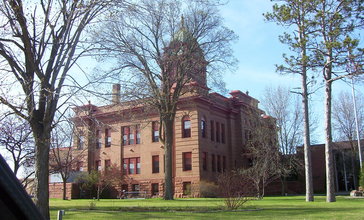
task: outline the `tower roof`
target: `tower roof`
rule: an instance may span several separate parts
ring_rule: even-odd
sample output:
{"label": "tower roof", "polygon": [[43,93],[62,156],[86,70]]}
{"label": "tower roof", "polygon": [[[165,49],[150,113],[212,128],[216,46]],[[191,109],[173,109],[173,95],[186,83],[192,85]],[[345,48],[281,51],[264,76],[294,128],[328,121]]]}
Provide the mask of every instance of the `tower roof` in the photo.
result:
{"label": "tower roof", "polygon": [[192,40],[196,41],[196,40],[193,36],[191,32],[185,27],[184,18],[185,17],[181,16],[181,24],[180,28],[174,35],[172,41],[189,42]]}

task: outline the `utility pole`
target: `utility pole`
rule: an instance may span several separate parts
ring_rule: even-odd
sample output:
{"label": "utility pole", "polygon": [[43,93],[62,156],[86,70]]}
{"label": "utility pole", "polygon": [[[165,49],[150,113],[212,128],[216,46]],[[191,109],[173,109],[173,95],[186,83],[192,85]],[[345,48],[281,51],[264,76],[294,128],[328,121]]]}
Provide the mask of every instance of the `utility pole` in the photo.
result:
{"label": "utility pole", "polygon": [[362,156],[361,147],[360,138],[359,127],[357,113],[356,102],[355,93],[353,77],[355,76],[351,76],[352,94],[353,101],[354,113],[356,127],[356,131],[358,146],[358,152],[359,156],[360,168],[363,169],[362,162]]}

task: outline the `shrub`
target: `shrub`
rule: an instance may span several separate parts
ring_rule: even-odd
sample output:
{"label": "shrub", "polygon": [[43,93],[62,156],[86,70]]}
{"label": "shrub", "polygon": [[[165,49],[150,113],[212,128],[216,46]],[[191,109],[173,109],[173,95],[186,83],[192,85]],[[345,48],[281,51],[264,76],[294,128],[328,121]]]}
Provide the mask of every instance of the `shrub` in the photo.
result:
{"label": "shrub", "polygon": [[247,182],[244,176],[238,172],[230,171],[232,172],[227,172],[223,173],[218,176],[219,191],[224,198],[224,202],[227,209],[234,210],[242,207],[244,204],[250,200],[255,199],[256,194],[255,189],[251,183]]}
{"label": "shrub", "polygon": [[201,181],[200,184],[200,195],[201,197],[210,198],[214,198],[218,197],[218,186],[214,183],[213,182]]}
{"label": "shrub", "polygon": [[96,202],[92,201],[89,203],[89,208],[88,206],[89,210],[94,210],[96,207]]}

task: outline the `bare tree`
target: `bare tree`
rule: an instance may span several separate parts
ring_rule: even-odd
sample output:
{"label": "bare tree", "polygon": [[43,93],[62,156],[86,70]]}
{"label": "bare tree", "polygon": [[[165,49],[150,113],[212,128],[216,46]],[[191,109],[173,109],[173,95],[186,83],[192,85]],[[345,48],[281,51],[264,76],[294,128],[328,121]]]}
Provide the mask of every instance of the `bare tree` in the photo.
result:
{"label": "bare tree", "polygon": [[303,131],[302,127],[303,123],[303,118],[302,109],[299,102],[298,97],[294,97],[288,88],[280,87],[272,88],[274,87],[266,87],[262,100],[262,104],[268,115],[272,116],[276,121],[278,136],[279,151],[281,152],[280,160],[277,167],[280,173],[282,185],[282,195],[286,194],[285,193],[286,180],[289,175],[296,170],[300,170],[302,165],[301,160],[297,154],[296,147],[302,145]]}
{"label": "bare tree", "polygon": [[250,131],[249,139],[247,145],[246,154],[245,156],[249,158],[250,163],[248,168],[241,169],[241,173],[256,187],[257,197],[263,199],[265,191],[265,187],[271,182],[279,177],[279,162],[280,158],[278,145],[277,138],[277,130],[275,126],[275,120],[268,116],[252,116],[255,123]]}
{"label": "bare tree", "polygon": [[[83,33],[86,27],[107,5],[108,1],[69,0],[63,1],[52,1],[48,0],[36,2],[24,2],[20,0],[2,1],[0,8],[1,23],[0,42],[0,63],[4,81],[0,96],[0,103],[5,105],[13,112],[28,122],[32,130],[36,146],[35,183],[35,202],[44,217],[49,219],[48,179],[49,171],[49,150],[53,120],[56,112],[61,106],[60,99],[63,94],[62,88],[68,79],[69,71],[75,64],[78,58],[85,54],[90,49],[86,45],[82,45]],[[15,85],[17,89],[15,91],[10,88]],[[71,93],[72,94],[78,89],[74,89]]]}
{"label": "bare tree", "polygon": [[[13,115],[7,117],[0,122],[0,142],[1,148],[5,150],[11,157],[11,161],[13,165],[13,171],[15,175],[19,175],[19,169],[23,168],[26,169],[34,165],[34,141],[32,136],[32,132],[27,122]],[[27,182],[27,179],[35,172],[28,172],[24,178],[22,178],[22,182]]]}
{"label": "bare tree", "polygon": [[66,200],[67,189],[66,185],[68,180],[73,172],[78,169],[81,169],[81,167],[78,167],[83,159],[83,154],[86,149],[80,150],[75,151],[72,146],[73,142],[72,135],[72,125],[66,122],[66,125],[62,126],[59,124],[52,132],[52,136],[50,158],[50,173],[59,174],[61,177],[63,184],[63,197],[62,195],[63,200]]}
{"label": "bare tree", "polygon": [[[334,109],[332,113],[333,119],[333,127],[335,136],[337,140],[342,141],[349,141],[350,149],[351,168],[352,168],[354,188],[358,188],[358,183],[357,179],[358,173],[356,167],[355,159],[357,156],[357,145],[355,141],[356,139],[356,130],[354,112],[353,100],[351,94],[347,92],[341,92],[338,96],[333,102]],[[356,99],[357,103],[357,113],[359,125],[359,133],[363,135],[364,127],[364,101],[359,93],[359,99]]]}
{"label": "bare tree", "polygon": [[[172,145],[174,138],[174,121],[180,98],[186,94],[201,91],[207,92],[206,75],[219,75],[224,68],[234,65],[230,44],[236,37],[232,31],[222,26],[221,19],[214,5],[206,4],[207,1],[190,2],[165,0],[158,0],[154,1],[142,0],[137,4],[120,11],[95,36],[98,39],[103,58],[116,58],[116,64],[112,73],[124,72],[122,80],[123,87],[129,92],[128,97],[138,98],[146,106],[151,106],[158,111],[160,118],[160,140],[164,146],[165,152],[165,188],[164,199],[173,199],[172,168]],[[220,82],[220,77],[215,77],[216,81]],[[177,19],[183,14],[183,19]]]}

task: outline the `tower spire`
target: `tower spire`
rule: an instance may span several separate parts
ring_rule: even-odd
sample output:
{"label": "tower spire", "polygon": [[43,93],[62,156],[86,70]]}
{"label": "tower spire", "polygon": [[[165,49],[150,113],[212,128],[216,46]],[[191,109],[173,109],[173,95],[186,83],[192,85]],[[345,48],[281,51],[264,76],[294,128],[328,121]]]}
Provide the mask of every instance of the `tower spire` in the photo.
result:
{"label": "tower spire", "polygon": [[181,28],[185,28],[184,19],[183,13],[181,16]]}

